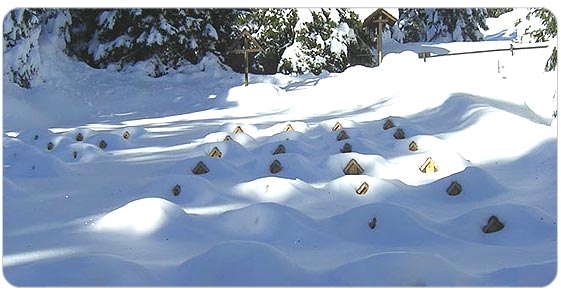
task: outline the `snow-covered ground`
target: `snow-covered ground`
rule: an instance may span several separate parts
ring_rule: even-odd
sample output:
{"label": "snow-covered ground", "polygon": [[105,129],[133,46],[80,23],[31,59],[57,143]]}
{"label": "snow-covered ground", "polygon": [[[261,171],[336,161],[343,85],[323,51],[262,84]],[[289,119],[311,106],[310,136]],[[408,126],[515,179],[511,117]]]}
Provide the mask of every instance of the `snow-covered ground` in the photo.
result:
{"label": "snow-covered ground", "polygon": [[[416,55],[421,51],[439,53],[508,48],[514,35],[508,14],[490,23],[486,42],[399,45],[388,41],[382,65],[376,68],[352,67],[341,74],[250,76],[250,86],[242,87],[243,75],[223,69],[211,56],[199,64],[154,80],[140,71],[120,72],[93,69],[58,52],[47,37],[41,40],[42,68],[46,84],[26,91],[4,80],[3,107],[3,275],[14,286],[34,286],[165,285],[232,286],[458,285],[541,286],[552,282],[557,272],[557,122],[551,115],[556,108],[557,73],[542,72],[550,48],[432,58],[425,62]],[[505,225],[501,231],[487,234],[481,231],[493,214]],[[358,175],[344,175],[343,168],[354,158],[365,171]],[[423,174],[419,169],[430,156],[440,171]],[[446,191],[454,180],[463,188],[458,196],[449,196]],[[198,175],[191,172],[201,160],[210,172]],[[274,160],[281,162],[281,171],[273,174],[269,169]],[[223,153],[221,159],[207,156],[215,146]],[[370,186],[366,194],[358,195],[356,191],[365,181]],[[384,130],[383,125],[389,117],[397,127]],[[397,128],[403,129],[406,139],[393,138]],[[353,146],[350,154],[339,151],[346,142]],[[272,155],[280,143],[287,153]],[[349,139],[336,141],[343,129]],[[412,140],[419,146],[417,151],[408,150]],[[177,184],[181,190],[176,197],[172,191]],[[331,131],[338,121],[343,128]],[[239,125],[244,133],[232,133]],[[295,131],[282,131],[290,124]]]}

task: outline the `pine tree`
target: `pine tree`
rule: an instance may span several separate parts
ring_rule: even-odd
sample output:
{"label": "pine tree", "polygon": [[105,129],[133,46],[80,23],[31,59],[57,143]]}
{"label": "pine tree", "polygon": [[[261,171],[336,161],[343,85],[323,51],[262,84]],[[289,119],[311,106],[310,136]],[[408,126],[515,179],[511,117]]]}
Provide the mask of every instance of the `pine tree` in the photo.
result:
{"label": "pine tree", "polygon": [[[526,17],[527,21],[534,17],[538,18],[540,21],[541,27],[538,28],[528,27],[525,32],[525,35],[529,36],[533,41],[538,42],[546,42],[557,38],[557,24],[555,16],[552,12],[547,9],[543,8],[535,8],[530,11]],[[557,65],[557,48],[555,45],[551,54],[546,63],[544,70],[547,71],[552,71],[556,69]]]}
{"label": "pine tree", "polygon": [[478,41],[482,40],[483,36],[479,29],[488,29],[486,22],[487,13],[485,9],[478,8],[458,9],[400,9],[399,29],[404,35],[403,42],[436,42],[471,41]]}
{"label": "pine tree", "polygon": [[488,8],[486,9],[489,17],[496,18],[505,13],[513,11],[513,8]]}
{"label": "pine tree", "polygon": [[24,88],[30,88],[35,84],[45,81],[40,76],[40,68],[41,60],[39,52],[39,39],[43,34],[48,33],[51,35],[51,39],[63,52],[70,41],[69,27],[71,20],[68,9],[25,9],[19,8],[11,11],[6,16],[3,23],[4,29],[3,37],[4,41],[3,51],[4,55],[3,69],[9,80]]}

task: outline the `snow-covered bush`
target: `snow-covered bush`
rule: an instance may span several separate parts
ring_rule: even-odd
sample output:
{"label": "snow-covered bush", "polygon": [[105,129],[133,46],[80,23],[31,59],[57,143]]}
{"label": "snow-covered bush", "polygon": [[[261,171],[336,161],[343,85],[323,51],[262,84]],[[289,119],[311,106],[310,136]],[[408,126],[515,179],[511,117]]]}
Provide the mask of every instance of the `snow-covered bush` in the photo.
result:
{"label": "snow-covered bush", "polygon": [[398,22],[398,26],[399,30],[393,30],[400,33],[394,33],[394,38],[399,41],[400,39],[404,42],[449,42],[478,41],[482,40],[483,36],[480,29],[488,29],[485,19],[488,16],[486,10],[481,8],[451,9],[428,9],[430,8],[414,9],[406,8],[400,10],[400,18]]}
{"label": "snow-covered bush", "polygon": [[[557,24],[555,16],[552,12],[545,8],[532,8],[526,17],[525,30],[524,35],[518,37],[517,42],[526,42],[530,43],[537,42],[546,42],[551,41],[555,42],[557,38]],[[545,65],[545,71],[552,71],[556,69],[557,65],[557,47],[553,46],[552,52]],[[522,25],[522,20],[519,20],[516,24],[517,26]]]}
{"label": "snow-covered bush", "polygon": [[[298,20],[298,15],[296,9],[282,9],[275,8],[271,9],[252,9],[245,11],[241,11],[235,21],[234,29],[230,37],[232,43],[240,42],[240,38],[243,31],[246,30],[251,34],[262,47],[263,51],[250,56],[252,59],[250,72],[257,73],[273,74],[277,72],[278,65],[286,48],[294,42],[295,32],[295,26]],[[243,54],[234,54],[226,52],[227,57],[226,62],[236,71],[242,71],[244,64]]]}
{"label": "snow-covered bush", "polygon": [[65,50],[66,46],[70,39],[68,28],[71,23],[71,19],[68,10],[64,9],[27,9],[20,8],[10,11],[5,17],[3,23],[4,30],[3,33],[4,42],[3,49],[4,58],[3,65],[3,71],[10,81],[15,83],[24,88],[29,88],[44,81],[40,75],[40,71],[41,57],[39,51],[39,39],[42,34],[48,33],[51,39],[57,46],[61,50]]}
{"label": "snow-covered bush", "polygon": [[319,75],[323,69],[332,72],[341,72],[347,68],[348,64],[348,46],[357,43],[355,32],[347,23],[338,19],[333,19],[331,13],[331,9],[322,9],[319,11],[310,10],[312,20],[299,23],[295,35],[295,43],[287,49],[283,55],[279,68],[279,71],[286,74],[293,73],[301,74],[309,72]]}
{"label": "snow-covered bush", "polygon": [[152,71],[149,75],[155,77],[167,74],[170,69],[175,69],[187,62],[194,64],[198,63],[208,52],[215,52],[218,39],[218,34],[211,22],[211,16],[208,9],[123,9],[95,10],[79,10],[73,11],[75,17],[80,17],[86,21],[77,24],[73,27],[73,35],[76,39],[72,47],[73,53],[93,67],[104,68],[110,65],[115,66],[118,70],[124,68],[128,64],[133,64],[139,61],[146,61],[152,65]]}

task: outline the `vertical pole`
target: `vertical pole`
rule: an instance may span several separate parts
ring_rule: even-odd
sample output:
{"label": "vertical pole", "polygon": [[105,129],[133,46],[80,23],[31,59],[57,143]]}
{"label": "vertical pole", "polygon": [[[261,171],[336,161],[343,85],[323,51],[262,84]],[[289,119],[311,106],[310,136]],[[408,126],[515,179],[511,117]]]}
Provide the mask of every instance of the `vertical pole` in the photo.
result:
{"label": "vertical pole", "polygon": [[244,36],[244,53],[245,69],[244,67],[245,75],[244,82],[245,86],[248,86],[248,56],[248,41],[247,37]]}
{"label": "vertical pole", "polygon": [[379,17],[378,28],[377,44],[378,62],[378,66],[381,64],[382,60],[382,33],[383,35],[382,28],[382,16]]}
{"label": "vertical pole", "polygon": [[244,83],[245,81],[245,86],[248,86],[248,55],[248,51],[246,50],[244,50],[245,67],[245,78]]}

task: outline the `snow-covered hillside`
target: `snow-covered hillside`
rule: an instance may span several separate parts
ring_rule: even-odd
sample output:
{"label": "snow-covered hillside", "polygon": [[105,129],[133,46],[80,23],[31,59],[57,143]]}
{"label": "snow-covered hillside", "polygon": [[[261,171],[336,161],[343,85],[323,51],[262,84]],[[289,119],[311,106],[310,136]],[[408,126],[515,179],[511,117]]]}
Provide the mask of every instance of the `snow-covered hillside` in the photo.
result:
{"label": "snow-covered hillside", "polygon": [[[394,286],[544,286],[553,280],[557,272],[557,119],[551,116],[556,108],[557,72],[543,73],[544,64],[551,52],[550,48],[432,58],[419,60],[417,52],[445,53],[507,48],[516,34],[511,20],[516,10],[490,23],[485,42],[401,44],[387,41],[382,65],[374,68],[354,66],[339,74],[303,75],[250,75],[250,86],[242,86],[243,76],[228,70],[212,56],[158,79],[144,75],[140,64],[126,72],[93,69],[64,55],[47,36],[39,41],[44,84],[25,90],[3,79],[3,266],[5,279],[15,286],[358,286],[371,285]],[[495,215],[505,227],[491,234],[481,231]],[[352,158],[363,168],[360,174],[343,173]],[[438,172],[420,171],[429,157],[436,165]],[[458,195],[447,194],[454,181],[462,187]],[[369,184],[365,194],[357,194],[363,183]],[[403,130],[404,139],[394,138],[398,128]],[[216,146],[222,157],[209,157]],[[273,154],[281,144],[286,153]],[[353,151],[341,152],[347,142]],[[389,119],[395,127],[383,129]],[[197,167],[208,172],[195,175]],[[281,170],[271,166],[277,159]],[[419,149],[409,148],[413,140]]]}

